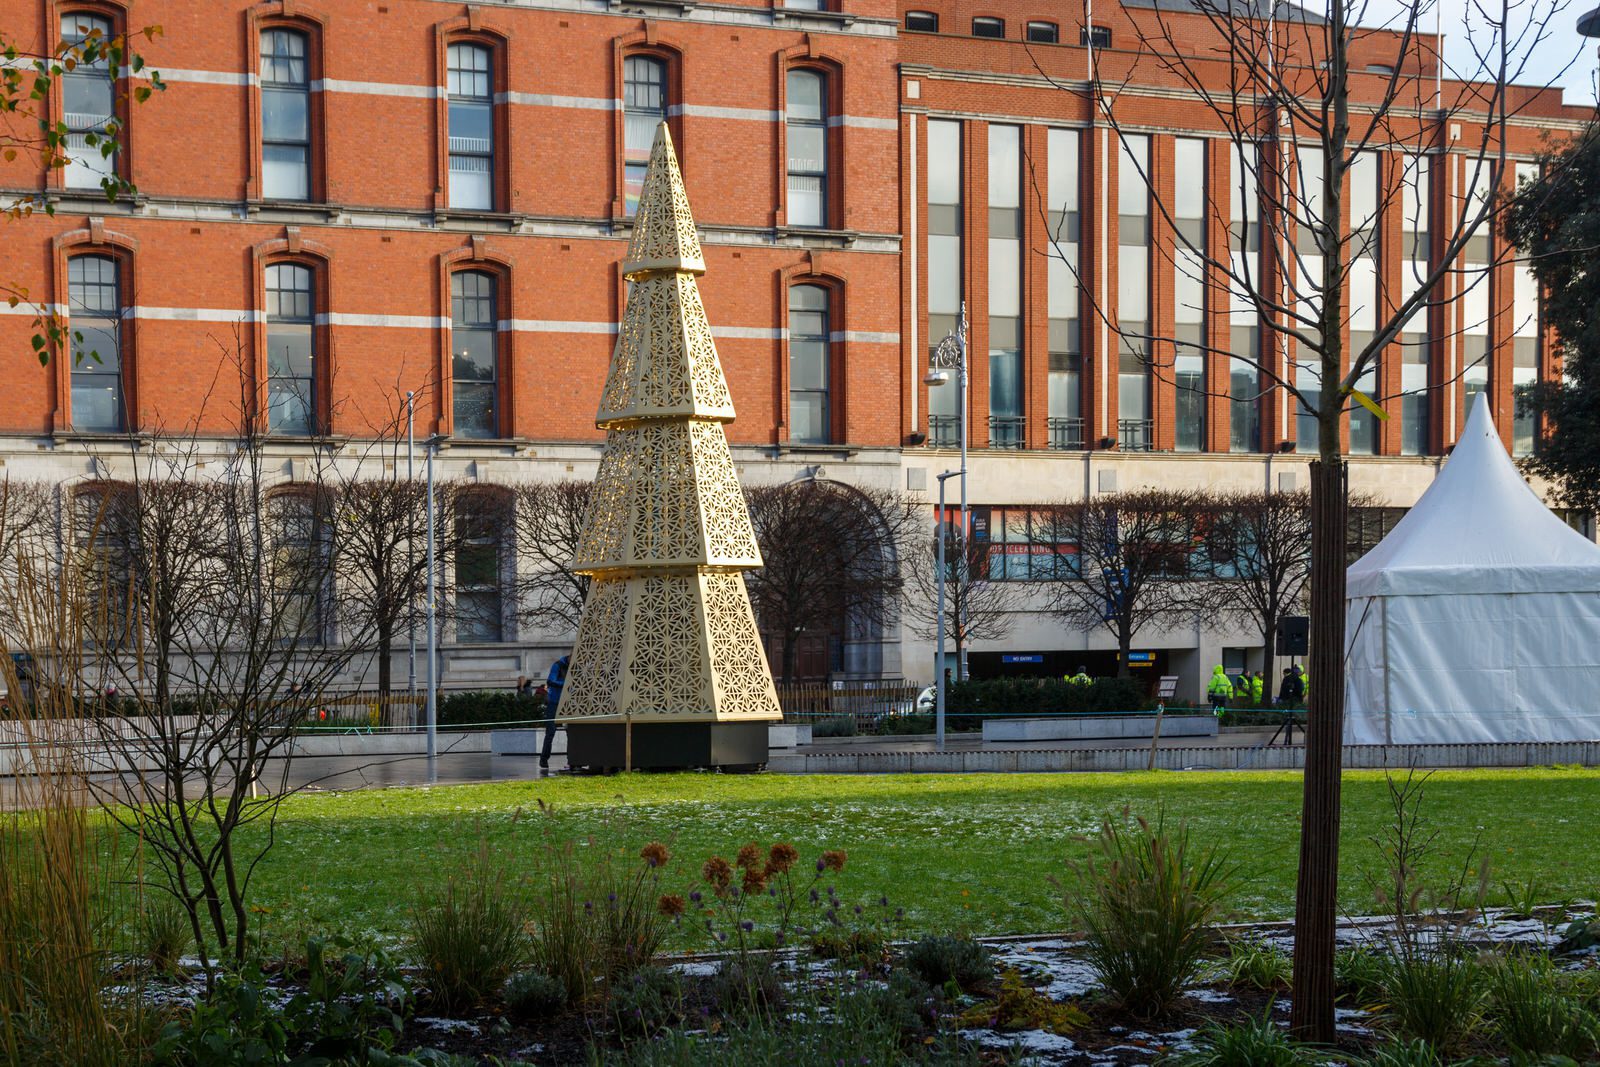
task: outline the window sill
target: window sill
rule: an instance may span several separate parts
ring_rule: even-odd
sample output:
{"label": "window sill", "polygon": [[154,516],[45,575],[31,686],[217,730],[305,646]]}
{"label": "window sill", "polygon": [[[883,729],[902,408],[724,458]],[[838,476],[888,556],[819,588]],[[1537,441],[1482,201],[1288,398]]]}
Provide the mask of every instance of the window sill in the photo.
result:
{"label": "window sill", "polygon": [[335,219],[341,212],[340,207],[321,201],[296,201],[259,198],[245,201],[246,212],[253,217],[265,211],[272,212],[315,213],[323,216],[329,220]]}
{"label": "window sill", "polygon": [[793,18],[808,19],[835,23],[842,28],[849,28],[857,19],[856,14],[837,11],[796,8],[790,8],[779,4],[774,6],[773,18],[776,23]]}
{"label": "window sill", "polygon": [[151,436],[148,432],[134,431],[93,431],[69,429],[52,432],[50,436],[56,443],[101,444],[115,443],[143,447],[150,443]]}
{"label": "window sill", "polygon": [[611,10],[649,9],[670,11],[680,15],[685,15],[697,6],[697,0],[607,0],[607,7]]}
{"label": "window sill", "polygon": [[793,226],[786,224],[780,224],[774,227],[775,237],[780,240],[788,238],[798,238],[821,242],[840,247],[851,247],[860,237],[860,231],[835,229],[819,227]]}
{"label": "window sill", "polygon": [[790,454],[797,455],[835,455],[845,459],[862,451],[862,446],[846,443],[804,443],[783,441],[774,446],[778,455]]}

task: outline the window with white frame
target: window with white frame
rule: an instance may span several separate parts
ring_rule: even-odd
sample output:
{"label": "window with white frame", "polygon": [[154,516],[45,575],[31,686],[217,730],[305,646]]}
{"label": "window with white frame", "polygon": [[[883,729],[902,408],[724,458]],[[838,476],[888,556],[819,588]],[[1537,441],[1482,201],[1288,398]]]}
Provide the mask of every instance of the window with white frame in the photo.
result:
{"label": "window with white frame", "polygon": [[452,275],[452,364],[454,433],[461,437],[490,438],[498,436],[496,393],[498,374],[498,329],[496,279],[491,274],[477,271],[461,271]]}
{"label": "window with white frame", "polygon": [[262,196],[267,199],[303,201],[310,199],[311,129],[310,83],[308,63],[308,40],[305,34],[293,30],[274,28],[261,33],[260,76],[262,148]]}
{"label": "window with white frame", "polygon": [[315,407],[315,300],[313,272],[309,267],[293,263],[268,265],[265,276],[268,415],[269,433],[306,436],[312,432]]}
{"label": "window with white frame", "polygon": [[122,367],[121,292],[117,260],[103,255],[73,256],[68,263],[69,318],[71,342],[71,420],[75,430],[94,432],[119,432],[126,428]]}
{"label": "window with white frame", "polygon": [[654,56],[629,56],[624,61],[624,207],[627,215],[632,216],[636,211],[657,128],[668,116],[668,74],[666,61]]}
{"label": "window with white frame", "polygon": [[447,77],[449,161],[449,206],[458,209],[489,211],[494,210],[494,183],[495,149],[492,53],[485,45],[464,43],[449,45]]}
{"label": "window with white frame", "polygon": [[95,56],[88,61],[78,63],[60,77],[63,90],[63,121],[66,127],[66,151],[68,159],[63,175],[64,185],[75,189],[99,189],[117,173],[117,155],[109,133],[115,114],[115,80],[106,51],[106,44],[112,36],[112,23],[103,16],[81,12],[69,12],[61,15],[61,39],[65,46],[88,46]]}
{"label": "window with white frame", "polygon": [[802,69],[789,71],[787,81],[788,221],[791,226],[826,227],[828,218],[827,175],[827,131],[826,78],[820,71]]}

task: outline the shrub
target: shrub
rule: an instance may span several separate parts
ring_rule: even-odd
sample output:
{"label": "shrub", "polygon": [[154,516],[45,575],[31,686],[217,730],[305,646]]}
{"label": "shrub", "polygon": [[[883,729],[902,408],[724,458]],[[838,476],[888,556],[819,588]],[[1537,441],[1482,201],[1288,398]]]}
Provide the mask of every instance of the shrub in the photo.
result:
{"label": "shrub", "polygon": [[528,1020],[541,1019],[557,1013],[563,1009],[567,1001],[565,985],[559,980],[539,970],[531,969],[512,975],[506,982],[502,991],[502,997],[509,1012],[518,1017]]}
{"label": "shrub", "polygon": [[985,988],[992,982],[995,971],[992,954],[986,946],[970,938],[952,936],[932,935],[921,938],[904,951],[904,962],[908,968],[931,986],[942,987],[952,982],[962,990],[969,991]]}
{"label": "shrub", "polygon": [[853,719],[848,716],[837,716],[816,720],[812,725],[812,735],[814,739],[821,738],[834,738],[855,736],[856,732]]}
{"label": "shrub", "polygon": [[181,958],[193,942],[188,913],[169,900],[148,904],[140,922],[139,933],[141,954],[153,971],[169,974],[176,974]]}
{"label": "shrub", "polygon": [[611,988],[610,1010],[620,1032],[631,1036],[650,1036],[681,1020],[683,1016],[683,990],[678,976],[662,967],[649,966],[637,969],[628,977],[615,982]]}
{"label": "shrub", "polygon": [[1139,711],[1147,702],[1142,683],[1132,678],[1096,678],[1090,686],[1074,685],[1062,679],[999,678],[978,681],[968,680],[948,685],[946,695],[947,724],[954,730],[977,730],[985,718],[1023,715],[1074,714]]}
{"label": "shrub", "polygon": [[500,989],[507,978],[528,958],[528,946],[524,930],[528,912],[519,889],[485,846],[481,844],[474,856],[448,875],[442,888],[424,893],[410,916],[410,940],[432,1000],[443,1010],[477,1007]]}
{"label": "shrub", "polygon": [[839,960],[855,966],[871,966],[882,962],[887,952],[888,944],[887,938],[879,931],[868,929],[823,928],[814,935],[811,942],[811,947],[814,954],[825,959]]}
{"label": "shrub", "polygon": [[889,736],[931,733],[936,729],[935,716],[924,714],[887,715],[875,723],[875,732],[880,735]]}
{"label": "shrub", "polygon": [[437,724],[442,727],[468,727],[542,719],[544,712],[544,697],[535,695],[531,698],[520,698],[513,690],[482,690],[440,693]]}
{"label": "shrub", "polygon": [[1315,1054],[1315,1048],[1295,1041],[1282,1029],[1273,1022],[1270,1009],[1259,1018],[1232,1025],[1211,1024],[1201,1031],[1194,1040],[1195,1048],[1168,1061],[1178,1067],[1292,1067],[1321,1062],[1325,1058]]}
{"label": "shrub", "polygon": [[1446,1055],[1456,1050],[1481,1021],[1486,992],[1483,969],[1476,959],[1443,940],[1436,945],[1401,952],[1384,962],[1383,991],[1388,1022],[1400,1037],[1425,1040]]}
{"label": "shrub", "polygon": [[1234,943],[1224,968],[1230,984],[1264,990],[1273,990],[1288,987],[1292,976],[1292,961],[1289,955],[1276,945],[1259,941],[1247,940]]}
{"label": "shrub", "polygon": [[1431,1045],[1422,1040],[1402,1041],[1397,1040],[1380,1047],[1369,1056],[1358,1062],[1357,1067],[1446,1067],[1445,1063]]}
{"label": "shrub", "polygon": [[784,1002],[786,991],[781,977],[772,958],[764,954],[747,954],[724,960],[713,977],[711,984],[712,996],[717,1003],[736,1013],[746,1013],[774,1009]]}
{"label": "shrub", "polygon": [[913,1041],[937,1029],[942,998],[938,992],[907,972],[895,971],[884,984],[865,985],[846,995],[840,1007],[841,1014],[883,1021],[896,1030],[906,1042]]}
{"label": "shrub", "polygon": [[1209,928],[1219,916],[1231,871],[1215,850],[1192,847],[1186,826],[1169,833],[1162,818],[1152,825],[1141,818],[1132,824],[1104,820],[1091,858],[1077,868],[1077,884],[1067,896],[1068,909],[1075,912],[1087,933],[1087,958],[1108,993],[1128,1011],[1146,1018],[1164,1012],[1198,972],[1208,944]]}
{"label": "shrub", "polygon": [[1349,997],[1357,1006],[1363,1007],[1377,1003],[1382,1000],[1384,993],[1383,987],[1386,971],[1386,961],[1384,956],[1366,949],[1355,948],[1337,951],[1334,963],[1335,982],[1342,995]]}
{"label": "shrub", "polygon": [[1087,1024],[1088,1018],[1078,1007],[1052,1000],[1026,984],[1015,970],[1008,969],[1002,974],[1000,987],[994,999],[977,1004],[962,1012],[958,1020],[962,1027],[985,1027],[995,1029],[1041,1030],[1063,1035]]}
{"label": "shrub", "polygon": [[1600,1049],[1600,1019],[1578,997],[1571,995],[1547,957],[1513,957],[1498,962],[1489,969],[1490,1020],[1499,1039],[1518,1057],[1563,1056],[1589,1063]]}

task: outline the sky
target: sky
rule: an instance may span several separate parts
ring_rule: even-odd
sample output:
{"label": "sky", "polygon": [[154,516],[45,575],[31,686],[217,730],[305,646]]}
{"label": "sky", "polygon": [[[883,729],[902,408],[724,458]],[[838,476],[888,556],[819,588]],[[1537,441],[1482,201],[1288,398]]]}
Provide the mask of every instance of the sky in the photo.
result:
{"label": "sky", "polygon": [[[1597,39],[1579,38],[1575,29],[1578,16],[1600,4],[1600,0],[1423,0],[1422,26],[1424,32],[1432,31],[1437,23],[1444,30],[1447,71],[1450,67],[1465,75],[1479,65],[1464,29],[1470,27],[1480,39],[1490,19],[1500,20],[1503,3],[1510,7],[1509,20],[1515,31],[1528,26],[1530,20],[1548,21],[1543,39],[1524,38],[1517,50],[1529,57],[1520,84],[1539,84],[1552,80],[1563,89],[1565,104],[1592,105],[1596,101]],[[1380,26],[1411,6],[1411,0],[1347,0],[1356,11],[1366,8],[1361,23]],[[1315,11],[1318,3],[1308,4]]]}

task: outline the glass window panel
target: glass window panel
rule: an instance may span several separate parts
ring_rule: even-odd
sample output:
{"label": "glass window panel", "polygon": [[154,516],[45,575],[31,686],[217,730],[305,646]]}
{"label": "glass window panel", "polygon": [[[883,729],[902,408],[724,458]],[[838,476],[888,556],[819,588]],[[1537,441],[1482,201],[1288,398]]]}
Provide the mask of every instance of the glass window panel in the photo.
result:
{"label": "glass window panel", "polygon": [[1376,225],[1379,208],[1378,173],[1378,158],[1375,152],[1365,152],[1355,158],[1349,169],[1350,194],[1349,215],[1352,230],[1361,231],[1373,229]]}
{"label": "glass window panel", "polygon": [[73,365],[75,371],[117,373],[121,367],[120,355],[119,326],[115,320],[85,318],[71,320]]}
{"label": "glass window panel", "polygon": [[74,429],[90,432],[116,432],[122,429],[122,406],[120,396],[120,378],[113,374],[73,372],[71,382],[72,424]]}
{"label": "glass window panel", "polygon": [[496,333],[492,330],[470,329],[453,330],[453,375],[457,381],[491,382],[495,380],[497,360],[496,345]]}
{"label": "glass window panel", "polygon": [[1039,43],[1058,43],[1059,32],[1057,24],[1052,22],[1028,22],[1027,27],[1027,38],[1030,42]]}
{"label": "glass window panel", "polygon": [[1003,19],[988,17],[980,17],[972,19],[972,34],[977,37],[994,38],[1003,38],[1005,34],[1005,24]]}
{"label": "glass window panel", "polygon": [[1048,389],[1048,413],[1050,417],[1078,417],[1081,413],[1081,357],[1078,353],[1052,352],[1049,356]]}
{"label": "glass window panel", "polygon": [[1180,246],[1174,250],[1174,310],[1176,324],[1203,325],[1205,308],[1204,261],[1200,255]]}
{"label": "glass window panel", "polygon": [[788,220],[791,225],[821,227],[824,223],[824,191],[822,178],[790,174],[788,181]]}
{"label": "glass window panel", "polygon": [[994,208],[1020,208],[1021,152],[1019,127],[1006,125],[991,125],[989,129],[988,155],[989,207]]}
{"label": "glass window panel", "polygon": [[791,172],[822,172],[825,166],[826,132],[824,127],[791,124],[788,131],[789,168]]}
{"label": "glass window panel", "polygon": [[794,119],[824,121],[826,117],[823,78],[818,72],[807,70],[793,70],[788,73],[786,102],[788,117]]}
{"label": "glass window panel", "polygon": [[297,89],[265,89],[261,91],[263,136],[268,140],[301,142],[309,139],[308,93]]}
{"label": "glass window panel", "polygon": [[928,197],[930,204],[960,205],[961,201],[961,126],[957,122],[929,120],[928,125]]}
{"label": "glass window panel", "polygon": [[1147,216],[1149,212],[1149,137],[1142,134],[1127,134],[1119,141],[1118,182],[1118,214],[1124,216]]}
{"label": "glass window panel", "polygon": [[935,314],[954,315],[958,313],[961,299],[961,242],[958,236],[929,235],[929,311]]}
{"label": "glass window panel", "polygon": [[463,380],[453,384],[453,419],[454,431],[457,436],[472,438],[493,438],[497,436],[495,401],[496,386],[491,382],[478,382]]}
{"label": "glass window panel", "polygon": [[817,339],[799,340],[791,339],[790,345],[791,365],[791,387],[798,390],[825,389],[827,385],[828,343]]}
{"label": "glass window panel", "polygon": [[1179,451],[1198,451],[1202,449],[1205,405],[1204,384],[1204,357],[1197,352],[1181,349],[1175,358],[1174,369],[1176,388],[1176,446]]}
{"label": "glass window panel", "polygon": [[1022,362],[1021,353],[1013,349],[990,349],[990,412],[992,416],[1017,417],[1022,414]]}
{"label": "glass window panel", "polygon": [[280,323],[271,325],[267,332],[268,357],[267,362],[269,376],[279,376],[310,377],[314,365],[312,327],[306,324]]}
{"label": "glass window panel", "polygon": [[905,20],[905,26],[907,30],[921,32],[937,32],[939,28],[939,18],[937,13],[914,11],[906,13]]}
{"label": "glass window panel", "polygon": [[1175,193],[1174,216],[1185,219],[1203,219],[1205,215],[1205,141],[1195,138],[1176,138],[1174,144],[1174,161]]}
{"label": "glass window panel", "polygon": [[989,309],[991,316],[1016,316],[1021,314],[1020,282],[1021,278],[1021,243],[1012,239],[991,240],[989,242]]}
{"label": "glass window panel", "polygon": [[1120,245],[1118,251],[1118,320],[1125,322],[1132,320],[1148,320],[1149,314],[1148,247],[1141,245]]}
{"label": "glass window panel", "polygon": [[269,430],[274,433],[293,434],[309,434],[311,403],[309,383],[298,379],[287,378],[269,380],[268,399]]}
{"label": "glass window panel", "polygon": [[825,443],[829,439],[828,416],[826,394],[814,392],[792,391],[790,397],[790,440],[804,443]]}
{"label": "glass window panel", "polygon": [[108,73],[96,73],[91,70],[87,73],[66,75],[63,79],[64,93],[63,109],[65,113],[64,119],[71,130],[98,130],[113,113],[114,103],[114,88]]}
{"label": "glass window panel", "polygon": [[265,144],[262,148],[262,194],[264,198],[303,201],[309,199],[309,168],[306,148],[294,145]]}

